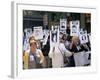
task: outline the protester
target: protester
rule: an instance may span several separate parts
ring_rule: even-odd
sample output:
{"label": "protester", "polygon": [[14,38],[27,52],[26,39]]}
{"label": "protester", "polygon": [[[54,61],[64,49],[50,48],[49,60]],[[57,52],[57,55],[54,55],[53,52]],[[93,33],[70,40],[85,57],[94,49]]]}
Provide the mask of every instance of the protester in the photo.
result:
{"label": "protester", "polygon": [[31,36],[29,39],[29,41],[30,49],[26,51],[25,50],[24,57],[24,69],[29,69],[38,68],[42,68],[42,65],[44,61],[44,57],[41,50],[39,49],[37,49],[37,40],[36,42],[35,37]]}
{"label": "protester", "polygon": [[65,47],[65,48],[69,50],[70,49],[70,45],[71,43],[69,39],[68,41],[68,35],[67,34],[63,34],[62,39],[64,43]]}
{"label": "protester", "polygon": [[[70,51],[75,53],[79,51],[78,48],[79,50],[78,46],[79,38],[77,36],[73,36],[71,41],[70,50]],[[70,64],[69,62],[70,67],[75,67],[74,55],[73,57],[73,55],[69,58]]]}
{"label": "protester", "polygon": [[59,68],[64,67],[64,54],[67,58],[68,57],[72,55],[72,53],[66,49],[61,39],[60,42],[58,46],[52,47],[51,48],[49,54],[49,56],[52,60],[52,67],[55,68]]}
{"label": "protester", "polygon": [[49,58],[48,53],[49,55],[50,47],[50,35],[47,40],[46,46],[45,44],[42,48],[43,49],[41,49],[45,58],[45,67],[48,68],[52,67],[52,63],[51,65],[52,61],[51,63],[51,58]]}
{"label": "protester", "polygon": [[[76,66],[80,66],[84,65],[84,61],[85,57],[84,58],[85,52],[86,51],[90,50],[88,49],[90,48],[86,45],[88,44],[83,43],[85,44],[80,44],[80,41],[78,37],[74,36],[72,38],[72,42],[70,46],[70,51],[75,53],[78,54],[73,56],[73,54],[70,58],[70,66],[72,67]],[[75,60],[75,59],[76,59],[77,60]],[[75,62],[76,61],[76,64]],[[77,61],[78,61],[78,62],[77,63]]]}

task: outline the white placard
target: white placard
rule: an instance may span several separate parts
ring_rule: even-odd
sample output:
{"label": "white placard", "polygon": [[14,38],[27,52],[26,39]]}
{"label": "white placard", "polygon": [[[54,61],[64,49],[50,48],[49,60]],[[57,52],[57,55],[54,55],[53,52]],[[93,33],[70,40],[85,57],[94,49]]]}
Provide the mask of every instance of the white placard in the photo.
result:
{"label": "white placard", "polygon": [[88,40],[87,31],[80,31],[79,35],[80,43],[83,44],[88,42]]}
{"label": "white placard", "polygon": [[42,26],[36,26],[38,27],[34,27],[34,35],[36,39],[43,39],[43,33]]}
{"label": "white placard", "polygon": [[67,28],[67,19],[60,19],[60,30],[66,30]]}
{"label": "white placard", "polygon": [[86,52],[83,51],[83,52],[76,53],[74,54],[75,66],[83,66],[89,64],[91,64],[91,62],[88,58],[90,53],[92,53],[90,51]]}
{"label": "white placard", "polygon": [[48,38],[49,34],[49,30],[44,30],[43,33],[43,45],[46,45]]}
{"label": "white placard", "polygon": [[23,40],[24,41],[23,46],[23,50],[25,51],[29,49],[29,41],[28,43],[29,39],[29,38],[32,34],[32,29],[30,28],[26,28],[25,30],[24,28],[24,32],[25,34]]}
{"label": "white placard", "polygon": [[30,28],[25,28],[27,29],[24,29],[26,39],[27,38],[29,38],[32,33],[32,29]]}
{"label": "white placard", "polygon": [[23,50],[24,51],[28,50],[30,48],[29,44],[28,39],[24,39]]}
{"label": "white placard", "polygon": [[78,36],[79,34],[79,29],[80,21],[78,20],[74,20],[76,21],[70,21],[70,27],[71,31],[70,35],[73,36]]}
{"label": "white placard", "polygon": [[51,32],[50,30],[50,47],[53,47],[58,45],[59,43],[59,28],[54,28],[54,30],[53,28]]}

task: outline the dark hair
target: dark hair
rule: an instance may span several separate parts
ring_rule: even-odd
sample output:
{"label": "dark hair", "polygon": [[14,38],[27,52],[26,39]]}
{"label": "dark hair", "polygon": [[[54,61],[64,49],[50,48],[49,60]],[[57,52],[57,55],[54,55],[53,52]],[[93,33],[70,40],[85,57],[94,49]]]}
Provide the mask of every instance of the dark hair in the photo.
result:
{"label": "dark hair", "polygon": [[32,36],[29,38],[29,44],[31,47],[32,43],[30,43],[31,40],[34,40],[35,42],[36,48],[37,46],[37,41],[34,36]]}
{"label": "dark hair", "polygon": [[35,37],[33,36],[32,35],[29,39],[29,44],[31,40],[35,40],[36,41]]}
{"label": "dark hair", "polygon": [[65,40],[65,36],[67,39],[67,35],[65,34],[64,33],[61,39]]}

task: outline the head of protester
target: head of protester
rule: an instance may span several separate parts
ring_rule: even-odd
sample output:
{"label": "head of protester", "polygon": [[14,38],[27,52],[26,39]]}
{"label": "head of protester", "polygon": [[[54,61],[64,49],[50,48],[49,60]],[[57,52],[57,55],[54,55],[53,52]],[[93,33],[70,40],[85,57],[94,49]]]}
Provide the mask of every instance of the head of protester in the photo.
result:
{"label": "head of protester", "polygon": [[29,69],[40,68],[44,68],[42,66],[44,59],[44,58],[43,54],[41,50],[37,48],[37,41],[34,36],[31,36],[29,39],[29,41],[30,49],[26,51],[25,50],[24,61],[24,69]]}
{"label": "head of protester", "polygon": [[75,36],[73,36],[72,39],[72,43],[73,45],[77,45],[79,42],[79,37]]}
{"label": "head of protester", "polygon": [[37,42],[34,36],[31,36],[29,39],[30,51],[32,51],[34,53],[36,51],[37,47]]}

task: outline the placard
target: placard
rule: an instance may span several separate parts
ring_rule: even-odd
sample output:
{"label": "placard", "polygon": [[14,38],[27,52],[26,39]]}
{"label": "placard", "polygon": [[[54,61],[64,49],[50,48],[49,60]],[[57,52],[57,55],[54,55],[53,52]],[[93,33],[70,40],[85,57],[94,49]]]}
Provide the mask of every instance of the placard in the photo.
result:
{"label": "placard", "polygon": [[81,44],[87,43],[88,42],[88,38],[87,31],[80,31],[79,36],[79,37]]}
{"label": "placard", "polygon": [[60,30],[66,30],[67,28],[67,19],[60,19]]}
{"label": "placard", "polygon": [[43,45],[46,45],[48,38],[50,35],[50,34],[49,30],[44,30],[43,33],[43,38],[42,42],[43,40]]}
{"label": "placard", "polygon": [[85,52],[84,50],[83,52],[79,52],[74,54],[75,66],[82,66],[91,64],[91,60],[89,58],[89,54],[91,54],[91,52],[89,51]]}
{"label": "placard", "polygon": [[27,28],[25,29],[24,30],[24,34],[23,38],[24,36],[23,41],[23,46],[24,44],[23,49],[23,51],[25,51],[29,49],[29,41],[28,43],[29,39],[29,38],[32,34],[32,29],[31,28]]}
{"label": "placard", "polygon": [[57,27],[58,26],[54,27],[56,26],[53,27],[52,25],[52,30],[50,32],[50,47],[58,46],[59,42],[59,26]]}
{"label": "placard", "polygon": [[43,39],[43,33],[42,26],[36,26],[38,27],[34,27],[34,35],[36,39]]}
{"label": "placard", "polygon": [[70,21],[70,28],[71,32],[70,33],[71,36],[78,36],[79,35],[79,31],[80,21],[78,20],[74,20],[76,21]]}

